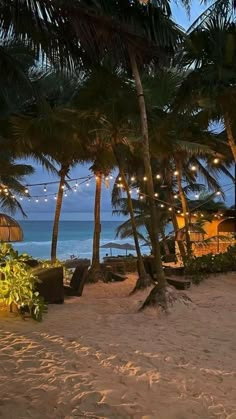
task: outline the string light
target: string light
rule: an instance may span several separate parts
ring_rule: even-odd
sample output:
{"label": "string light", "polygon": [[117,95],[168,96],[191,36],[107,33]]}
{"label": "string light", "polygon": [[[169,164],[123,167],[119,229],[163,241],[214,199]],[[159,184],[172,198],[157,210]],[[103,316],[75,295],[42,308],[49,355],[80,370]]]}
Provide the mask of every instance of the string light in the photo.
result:
{"label": "string light", "polygon": [[4,188],[4,192],[7,193],[8,192],[8,188]]}
{"label": "string light", "polygon": [[178,199],[178,195],[176,193],[173,197],[174,199]]}
{"label": "string light", "polygon": [[63,185],[62,184],[61,189],[64,190],[65,186]]}
{"label": "string light", "polygon": [[26,186],[24,191],[26,195],[27,194],[29,193],[29,190],[27,186]]}
{"label": "string light", "polygon": [[216,157],[213,159],[213,163],[215,164],[218,164],[220,161],[220,159]]}
{"label": "string light", "polygon": [[23,197],[20,197],[21,202],[23,199]]}
{"label": "string light", "polygon": [[46,198],[43,200],[46,202],[48,202],[48,199]]}
{"label": "string light", "polygon": [[196,171],[197,169],[195,165],[192,165],[190,169],[192,170],[190,171]]}
{"label": "string light", "polygon": [[77,192],[77,187],[75,186],[73,190],[75,191],[73,192]]}
{"label": "string light", "polygon": [[43,189],[45,193],[46,191],[47,193],[47,188],[45,184]]}
{"label": "string light", "polygon": [[164,204],[161,204],[160,207],[163,208],[164,208]]}
{"label": "string light", "polygon": [[156,176],[156,179],[160,179],[161,177],[160,173],[159,175],[158,173]]}
{"label": "string light", "polygon": [[65,192],[64,196],[66,199],[67,195],[67,192]]}
{"label": "string light", "polygon": [[142,201],[144,199],[143,195],[140,195],[140,197],[139,197]]}
{"label": "string light", "polygon": [[157,197],[160,195],[157,193],[155,193],[154,196]]}
{"label": "string light", "polygon": [[174,176],[176,176],[180,173],[177,171],[178,170],[174,171]]}
{"label": "string light", "polygon": [[195,198],[198,199],[199,199],[199,194],[195,194]]}
{"label": "string light", "polygon": [[179,210],[177,210],[177,213],[180,214],[182,212]]}
{"label": "string light", "polygon": [[36,197],[35,202],[38,203],[39,201],[38,197],[37,199]]}
{"label": "string light", "polygon": [[55,194],[54,199],[55,200],[57,200],[57,196]]}
{"label": "string light", "polygon": [[[78,185],[78,181],[76,181],[75,186],[77,189]],[[96,176],[96,178],[97,178],[97,177]]]}
{"label": "string light", "polygon": [[172,207],[169,207],[168,210],[171,211],[172,211]]}
{"label": "string light", "polygon": [[144,181],[147,181],[147,177],[145,175],[143,178]]}
{"label": "string light", "polygon": [[135,177],[132,176],[131,179],[132,183],[133,182],[135,181]]}
{"label": "string light", "polygon": [[109,178],[112,180],[113,178],[113,176],[111,174]]}
{"label": "string light", "polygon": [[122,177],[119,177],[118,180],[121,181],[122,181]]}
{"label": "string light", "polygon": [[221,195],[221,191],[218,191],[217,190],[216,195],[220,196],[218,195]]}

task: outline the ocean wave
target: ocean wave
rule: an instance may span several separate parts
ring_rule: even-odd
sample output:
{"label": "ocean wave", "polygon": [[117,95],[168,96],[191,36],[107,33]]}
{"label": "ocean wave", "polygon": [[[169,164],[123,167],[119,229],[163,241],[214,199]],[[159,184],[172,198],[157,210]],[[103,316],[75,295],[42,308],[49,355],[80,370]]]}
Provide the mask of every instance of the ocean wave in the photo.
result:
{"label": "ocean wave", "polygon": [[[57,257],[60,259],[66,259],[73,255],[77,257],[86,257],[91,258],[92,254],[92,247],[93,239],[87,239],[85,240],[76,240],[58,241],[57,248]],[[50,258],[51,241],[23,241],[14,245],[14,248],[21,253],[27,253],[37,258],[47,259]],[[100,252],[101,258],[110,253],[109,249],[102,249],[101,247]],[[115,256],[119,254],[125,254],[125,252],[119,249],[112,249],[112,254]],[[112,240],[106,239],[101,239],[101,245],[106,244]],[[116,240],[116,239],[111,242],[122,244],[122,240]],[[132,239],[130,239],[125,242],[133,243]]]}

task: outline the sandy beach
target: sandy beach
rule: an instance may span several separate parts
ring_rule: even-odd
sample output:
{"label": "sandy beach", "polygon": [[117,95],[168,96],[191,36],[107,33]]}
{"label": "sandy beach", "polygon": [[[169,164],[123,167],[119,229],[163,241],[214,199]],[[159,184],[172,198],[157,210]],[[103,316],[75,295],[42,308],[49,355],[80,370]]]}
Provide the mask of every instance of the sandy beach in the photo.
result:
{"label": "sandy beach", "polygon": [[200,286],[194,286],[187,292],[193,302],[189,307],[177,305],[169,315],[158,314],[153,308],[139,314],[137,310],[148,292],[141,292],[131,297],[127,295],[135,284],[135,275],[123,283],[117,283],[89,285],[85,288],[83,298],[69,298],[64,305],[49,306],[48,312],[41,323],[0,314],[0,417],[8,419],[80,418],[149,419],[236,419],[236,274],[230,274],[205,280]]}

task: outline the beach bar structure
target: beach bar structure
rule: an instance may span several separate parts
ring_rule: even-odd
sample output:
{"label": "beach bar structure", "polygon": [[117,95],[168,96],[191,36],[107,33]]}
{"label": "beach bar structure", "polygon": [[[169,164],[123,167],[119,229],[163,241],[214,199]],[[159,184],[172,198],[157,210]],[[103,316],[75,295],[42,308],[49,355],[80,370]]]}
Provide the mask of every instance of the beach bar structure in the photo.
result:
{"label": "beach bar structure", "polygon": [[[204,230],[204,234],[196,231],[198,230],[191,227],[196,223],[197,217],[192,214],[191,216],[189,232],[190,238],[191,243],[192,241],[192,248],[195,256],[200,256],[205,254],[214,253],[212,254],[220,253],[224,253],[230,245],[236,244],[236,230],[235,215],[234,210],[222,210],[217,213],[209,213],[211,219],[208,221],[205,220],[202,229]],[[185,230],[184,216],[177,214],[177,220],[178,224],[180,233],[176,239],[181,240],[181,235],[184,242],[185,238]]]}
{"label": "beach bar structure", "polygon": [[3,213],[0,213],[0,241],[7,242],[15,242],[22,241],[23,239],[23,232],[21,227],[18,222],[11,217]]}

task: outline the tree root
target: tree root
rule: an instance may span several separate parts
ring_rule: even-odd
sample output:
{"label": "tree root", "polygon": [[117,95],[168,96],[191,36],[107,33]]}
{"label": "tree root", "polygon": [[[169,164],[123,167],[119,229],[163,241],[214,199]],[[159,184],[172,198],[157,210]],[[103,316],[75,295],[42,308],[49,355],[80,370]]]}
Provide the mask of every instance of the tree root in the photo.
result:
{"label": "tree root", "polygon": [[100,281],[104,281],[104,274],[101,269],[97,268],[91,268],[88,272],[86,279],[86,283],[96,283]]}
{"label": "tree root", "polygon": [[192,301],[186,294],[178,292],[176,292],[175,288],[171,286],[167,285],[163,287],[158,287],[158,285],[156,285],[151,291],[139,310],[140,311],[148,307],[155,307],[159,308],[163,311],[166,312],[177,302],[181,302],[187,305]]}
{"label": "tree root", "polygon": [[132,295],[138,291],[143,290],[153,285],[153,281],[151,277],[147,274],[148,275],[139,276],[137,280],[136,284],[133,290],[131,291],[129,295]]}

